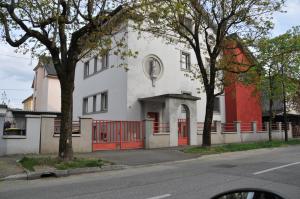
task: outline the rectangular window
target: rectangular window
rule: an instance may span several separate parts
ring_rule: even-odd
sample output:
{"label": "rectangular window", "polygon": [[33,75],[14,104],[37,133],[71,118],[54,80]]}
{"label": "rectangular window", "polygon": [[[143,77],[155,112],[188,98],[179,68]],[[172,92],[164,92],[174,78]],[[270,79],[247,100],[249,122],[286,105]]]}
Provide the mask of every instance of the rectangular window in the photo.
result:
{"label": "rectangular window", "polygon": [[181,69],[186,70],[190,70],[190,54],[185,52],[181,52]]}
{"label": "rectangular window", "polygon": [[107,69],[109,66],[109,53],[108,52],[104,55],[103,55],[101,59],[102,69]]}
{"label": "rectangular window", "polygon": [[220,113],[220,98],[216,97],[215,96],[214,102],[214,106],[213,111],[219,113]]}
{"label": "rectangular window", "polygon": [[96,55],[94,58],[94,72],[95,74],[98,70],[97,68],[98,62],[97,64],[98,60],[98,58]]}
{"label": "rectangular window", "polygon": [[93,97],[93,112],[96,112],[96,108],[97,96],[95,94]]}
{"label": "rectangular window", "polygon": [[88,77],[89,75],[89,61],[88,61],[84,63],[84,77]]}
{"label": "rectangular window", "polygon": [[102,92],[101,95],[101,111],[107,111],[108,109],[108,92]]}
{"label": "rectangular window", "polygon": [[89,113],[88,112],[88,98],[84,98],[83,101],[83,114]]}
{"label": "rectangular window", "polygon": [[184,22],[184,24],[188,29],[189,30],[193,32],[193,23],[192,19],[185,17],[184,18],[183,24]]}

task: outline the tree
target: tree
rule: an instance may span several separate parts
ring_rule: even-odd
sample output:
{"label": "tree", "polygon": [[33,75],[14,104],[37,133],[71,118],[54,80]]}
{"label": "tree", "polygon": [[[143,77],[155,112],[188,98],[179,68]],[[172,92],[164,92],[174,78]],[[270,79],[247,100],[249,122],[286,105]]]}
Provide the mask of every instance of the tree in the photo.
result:
{"label": "tree", "polygon": [[[62,114],[59,147],[59,157],[64,160],[69,160],[73,158],[72,141],[72,120],[73,98],[75,68],[78,61],[86,55],[92,52],[100,52],[110,47],[112,43],[111,36],[116,33],[127,18],[130,17],[135,6],[135,1],[101,0],[89,0],[85,1],[79,0],[13,0],[9,1],[5,0],[0,0],[0,19],[1,35],[10,46],[31,50],[40,55],[49,55],[56,70],[61,87],[61,110]],[[120,42],[117,46],[123,46]]]}
{"label": "tree", "polygon": [[296,93],[298,90],[300,74],[300,30],[298,26],[292,29],[287,31],[286,33],[273,38],[264,38],[259,41],[257,46],[258,48],[258,53],[257,57],[259,62],[258,68],[256,69],[262,70],[261,83],[257,85],[259,85],[264,94],[266,99],[268,99],[269,111],[268,109],[269,117],[269,140],[272,141],[272,125],[274,112],[273,107],[276,102],[283,101],[278,104],[283,106],[284,114],[284,120],[285,140],[288,140],[287,133],[286,105],[288,101],[295,105],[294,101]]}
{"label": "tree", "polygon": [[[217,91],[216,87],[223,84],[217,81],[223,71],[230,71],[236,73],[246,71],[231,70],[231,64],[225,61],[229,59],[222,59],[222,54],[230,45],[231,40],[226,37],[231,34],[236,33],[250,44],[257,40],[260,36],[266,34],[272,26],[271,19],[271,14],[275,11],[280,10],[284,0],[190,0],[166,0],[152,5],[148,3],[141,11],[141,15],[145,17],[144,23],[140,25],[142,30],[149,31],[160,37],[163,36],[171,43],[181,42],[191,47],[196,55],[197,63],[200,79],[206,94],[206,108],[203,135],[203,146],[211,146],[211,126],[213,115],[214,98],[223,93],[223,88]],[[208,58],[208,67],[206,67],[206,55]],[[143,2],[148,2],[151,0],[143,0]]]}

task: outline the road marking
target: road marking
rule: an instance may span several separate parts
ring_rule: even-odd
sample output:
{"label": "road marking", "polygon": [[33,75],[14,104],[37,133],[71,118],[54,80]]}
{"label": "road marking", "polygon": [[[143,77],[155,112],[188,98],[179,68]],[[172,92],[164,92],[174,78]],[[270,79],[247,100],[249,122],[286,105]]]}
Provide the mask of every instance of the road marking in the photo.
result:
{"label": "road marking", "polygon": [[165,195],[155,196],[156,197],[146,198],[149,199],[159,199],[166,198],[171,196],[171,194],[163,194]]}
{"label": "road marking", "polygon": [[276,170],[287,167],[295,165],[300,164],[300,162],[295,162],[293,163],[292,163],[276,167],[275,167],[268,169],[260,171],[253,173],[253,175],[257,175],[268,172]]}

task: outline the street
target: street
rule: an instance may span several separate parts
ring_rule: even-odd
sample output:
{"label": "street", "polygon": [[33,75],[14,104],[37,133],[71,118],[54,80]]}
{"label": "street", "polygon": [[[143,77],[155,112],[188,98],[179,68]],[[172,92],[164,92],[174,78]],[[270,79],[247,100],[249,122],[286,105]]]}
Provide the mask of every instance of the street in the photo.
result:
{"label": "street", "polygon": [[274,191],[288,198],[295,199],[300,198],[300,146],[295,146],[286,148],[266,149],[216,155],[211,155],[189,160],[178,161],[146,166],[134,166],[123,170],[72,176],[64,178],[47,178],[39,180],[27,181],[6,181],[0,182],[0,199],[11,199],[15,198],[30,199],[39,198],[48,199],[57,198],[90,199],[95,198],[116,199],[120,198],[124,199],[158,199],[162,198],[173,199],[205,199],[223,191],[238,188],[261,188]]}

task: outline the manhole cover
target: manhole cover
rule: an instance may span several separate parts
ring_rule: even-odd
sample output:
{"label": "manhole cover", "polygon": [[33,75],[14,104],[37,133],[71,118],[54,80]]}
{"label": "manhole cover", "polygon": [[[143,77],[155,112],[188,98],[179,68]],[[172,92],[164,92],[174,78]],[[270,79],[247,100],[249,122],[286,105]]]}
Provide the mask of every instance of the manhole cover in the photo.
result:
{"label": "manhole cover", "polygon": [[228,164],[221,164],[217,165],[214,165],[214,167],[223,168],[232,168],[237,166],[238,165]]}

